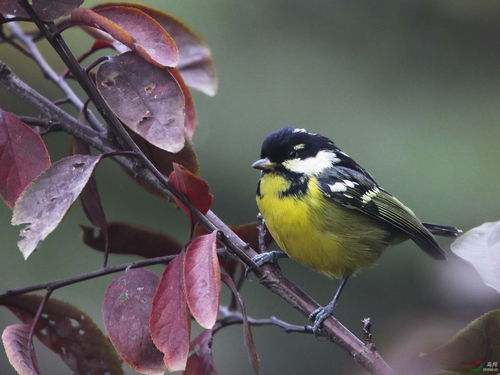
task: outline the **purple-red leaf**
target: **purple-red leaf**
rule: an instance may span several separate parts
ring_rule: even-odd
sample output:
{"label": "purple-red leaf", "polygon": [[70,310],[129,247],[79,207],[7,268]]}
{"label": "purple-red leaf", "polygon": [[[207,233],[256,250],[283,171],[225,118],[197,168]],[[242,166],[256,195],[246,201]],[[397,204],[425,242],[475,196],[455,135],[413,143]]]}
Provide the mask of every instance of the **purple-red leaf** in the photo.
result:
{"label": "purple-red leaf", "polygon": [[154,145],[169,152],[176,153],[183,149],[185,142],[185,100],[181,89],[177,82],[167,69],[162,69],[149,64],[131,51],[121,55],[112,57],[100,66],[97,75],[97,88],[113,111],[128,127]]}
{"label": "purple-red leaf", "polygon": [[[170,237],[159,232],[143,227],[121,222],[113,222],[108,224],[107,231],[108,229],[109,252],[116,254],[126,254],[137,255],[148,258],[178,254],[183,246]],[[94,249],[100,251],[104,251],[105,243],[104,234],[100,230],[96,235],[93,229],[88,227],[82,226],[83,234],[83,242]]]}
{"label": "purple-red leaf", "polygon": [[29,324],[16,324],[14,325],[10,325],[5,328],[2,335],[2,341],[9,361],[16,371],[21,375],[40,375],[36,359],[33,352],[29,350],[29,335],[31,327]]}
{"label": "purple-red leaf", "polygon": [[73,22],[95,27],[108,33],[114,38],[124,44],[129,48],[137,52],[145,60],[159,67],[175,67],[179,61],[179,53],[176,44],[172,38],[159,23],[142,11],[130,7],[116,6],[110,6],[93,10],[84,8],[80,9],[76,9],[71,12],[71,18]]}
{"label": "purple-red leaf", "polygon": [[[214,197],[213,195],[209,193],[209,187],[206,181],[183,168],[178,163],[173,163],[173,170],[168,179],[170,184],[181,193],[185,195],[189,202],[198,209],[201,213],[206,214],[211,207]],[[179,199],[174,198],[175,202],[180,206],[191,219],[193,223],[197,221],[197,219],[185,205],[179,200]]]}
{"label": "purple-red leaf", "polygon": [[12,220],[12,225],[30,224],[21,230],[20,234],[22,239],[17,243],[25,259],[35,250],[39,242],[46,238],[57,226],[85,186],[98,162],[101,160],[101,156],[75,155],[59,160],[34,180],[24,191],[15,204]]}
{"label": "purple-red leaf", "polygon": [[191,322],[183,288],[183,273],[184,253],[182,253],[169,263],[164,272],[161,279],[160,284],[153,299],[152,310],[150,320],[150,329],[153,341],[156,346],[164,355],[164,362],[170,372],[184,370],[186,365],[189,349]]}
{"label": "purple-red leaf", "polygon": [[180,56],[180,60],[177,67],[180,71],[187,85],[204,93],[211,96],[215,95],[217,91],[218,81],[213,58],[210,50],[205,41],[182,22],[173,16],[165,12],[139,4],[123,3],[107,3],[95,7],[96,10],[116,5],[138,9],[152,17],[171,35],[178,47]]}
{"label": "purple-red leaf", "polygon": [[0,109],[0,196],[8,206],[12,208],[16,200],[29,183],[43,171],[50,166],[50,158],[46,147],[40,135],[19,119],[15,114],[4,111]]}
{"label": "purple-red leaf", "polygon": [[163,362],[163,355],[153,344],[149,328],[149,320],[153,297],[159,282],[159,277],[150,271],[143,269],[129,269],[125,274],[114,279],[108,288],[104,297],[103,312],[104,325],[114,347],[124,361],[133,369],[144,374],[164,374],[165,366]]}
{"label": "purple-red leaf", "polygon": [[200,325],[207,329],[211,329],[214,325],[216,321],[219,307],[220,289],[220,269],[216,250],[217,232],[215,231],[209,234],[197,237],[190,242],[187,248],[184,260],[184,288],[188,305],[193,316]]}
{"label": "purple-red leaf", "polygon": [[244,302],[239,293],[231,277],[225,274],[221,274],[221,278],[224,283],[229,287],[236,298],[240,307],[243,323],[245,343],[249,360],[256,374],[259,374],[259,361],[260,361],[253,338],[251,327],[249,323]]}
{"label": "purple-red leaf", "polygon": [[[38,339],[51,350],[58,354],[75,374],[100,375],[104,374],[115,375],[122,375],[121,362],[109,341],[88,315],[74,306],[59,300],[51,298],[47,303],[35,329],[35,333]],[[11,310],[24,324],[32,321],[43,297],[35,295],[21,295],[2,300],[2,304]]]}
{"label": "purple-red leaf", "polygon": [[185,371],[184,370],[183,375],[217,375],[218,373],[216,369],[211,347],[212,346],[213,332],[210,330],[205,330],[191,342],[191,350],[196,350],[188,359]]}
{"label": "purple-red leaf", "polygon": [[191,93],[184,80],[179,70],[174,68],[170,68],[169,71],[177,82],[182,91],[185,101],[185,119],[186,135],[190,140],[193,136],[197,126],[197,119],[196,112],[193,99]]}
{"label": "purple-red leaf", "polygon": [[[50,21],[60,17],[69,13],[72,9],[76,8],[82,4],[84,0],[33,0],[32,5],[35,12],[43,21]],[[2,0],[0,3],[0,13],[18,16],[28,17],[28,15],[24,9],[19,4],[19,0]]]}

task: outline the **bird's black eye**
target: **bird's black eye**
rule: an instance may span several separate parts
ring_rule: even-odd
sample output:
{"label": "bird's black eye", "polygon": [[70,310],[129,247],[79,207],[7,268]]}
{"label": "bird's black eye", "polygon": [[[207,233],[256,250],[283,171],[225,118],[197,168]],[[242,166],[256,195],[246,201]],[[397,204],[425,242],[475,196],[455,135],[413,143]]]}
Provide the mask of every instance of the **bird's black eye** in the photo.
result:
{"label": "bird's black eye", "polygon": [[297,158],[298,156],[298,151],[294,149],[295,150],[291,150],[289,153],[289,157],[292,158]]}

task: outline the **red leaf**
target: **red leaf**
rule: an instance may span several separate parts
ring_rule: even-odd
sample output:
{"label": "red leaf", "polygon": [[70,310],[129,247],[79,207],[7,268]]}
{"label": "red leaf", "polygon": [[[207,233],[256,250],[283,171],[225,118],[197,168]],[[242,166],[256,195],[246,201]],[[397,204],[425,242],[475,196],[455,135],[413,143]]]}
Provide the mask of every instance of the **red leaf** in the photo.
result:
{"label": "red leaf", "polygon": [[212,344],[213,334],[211,330],[205,330],[191,342],[191,350],[194,350],[197,345],[198,348],[188,359],[186,368],[182,375],[217,375],[218,373],[216,369],[211,347]]}
{"label": "red leaf", "polygon": [[177,82],[182,91],[185,101],[185,119],[186,135],[191,139],[196,129],[197,125],[197,120],[195,108],[191,93],[178,69],[170,68],[172,69],[168,69]]}
{"label": "red leaf", "polygon": [[195,238],[188,245],[184,261],[184,288],[188,305],[193,316],[200,325],[207,329],[211,329],[214,325],[216,321],[219,307],[220,289],[220,271],[216,248],[216,238],[217,232],[215,231],[209,234]]}
{"label": "red leaf", "polygon": [[95,11],[88,9],[76,9],[71,12],[71,18],[73,22],[82,24],[93,27],[97,27],[102,30],[110,34],[111,36],[142,56],[145,60],[159,67],[175,67],[179,61],[179,52],[175,43],[171,36],[152,18],[140,10],[128,7],[118,6],[95,9]]}
{"label": "red leaf", "polygon": [[101,156],[75,155],[59,160],[34,180],[18,199],[15,205],[12,220],[12,225],[30,224],[19,232],[22,239],[17,243],[25,259],[36,249],[37,245],[57,227],[67,211],[85,186],[98,162],[101,160]]}
{"label": "red leaf", "polygon": [[196,89],[208,95],[213,96],[217,92],[218,80],[212,55],[210,50],[206,43],[203,39],[177,18],[165,12],[139,4],[125,3],[106,3],[92,8],[96,10],[117,5],[134,8],[140,10],[153,18],[171,35],[178,47],[180,56],[178,67],[187,85]]}
{"label": "red leaf", "polygon": [[232,279],[227,275],[221,273],[221,278],[224,283],[229,287],[237,299],[241,312],[243,320],[243,324],[245,343],[249,360],[256,374],[259,374],[259,361],[260,361],[253,338],[251,327],[249,323],[244,302],[239,293]]}
{"label": "red leaf", "polygon": [[[197,208],[201,213],[206,214],[211,207],[214,197],[213,195],[209,193],[209,187],[207,182],[199,177],[196,176],[182,167],[178,163],[173,163],[173,170],[168,179],[170,184],[181,193],[184,194],[191,204]],[[182,208],[191,219],[193,223],[197,221],[197,219],[185,205],[181,201],[174,197],[175,202]]]}
{"label": "red leaf", "polygon": [[34,352],[29,350],[29,336],[31,325],[27,324],[17,324],[15,325],[10,325],[5,328],[2,335],[2,339],[6,354],[11,364],[20,375],[38,375],[40,374]]}
{"label": "red leaf", "polygon": [[133,369],[144,374],[156,374],[165,372],[162,353],[153,345],[149,328],[149,319],[151,311],[151,306],[154,294],[159,283],[159,278],[153,273],[144,269],[131,269],[126,271],[124,275],[117,277],[109,286],[104,297],[103,316],[104,324],[113,345],[123,360]]}
{"label": "red leaf", "polygon": [[16,200],[29,183],[43,171],[50,166],[50,158],[46,147],[40,135],[19,119],[15,114],[4,111],[0,109],[0,196],[8,206],[12,208]]}
{"label": "red leaf", "polygon": [[180,371],[185,369],[186,364],[189,351],[189,345],[191,322],[183,288],[183,273],[184,253],[183,252],[168,264],[163,274],[158,288],[153,300],[152,310],[150,320],[150,328],[153,341],[157,348],[164,353],[164,361],[169,371]]}
{"label": "red leaf", "polygon": [[[122,375],[121,363],[109,341],[88,315],[74,306],[59,300],[51,298],[47,303],[34,332],[39,340],[51,350],[59,355],[75,374],[101,375],[103,374]],[[26,324],[32,321],[43,297],[35,295],[19,295],[2,300],[2,304],[8,308]]]}
{"label": "red leaf", "polygon": [[97,74],[97,88],[115,114],[133,131],[143,137],[152,144],[164,150],[175,153],[183,149],[185,142],[185,101],[182,91],[177,82],[167,69],[162,69],[149,64],[131,51],[121,55],[112,57],[106,62],[100,65]]}
{"label": "red leaf", "polygon": [[[127,254],[138,255],[147,258],[178,254],[182,248],[181,244],[168,236],[150,229],[126,223],[118,222],[108,223],[109,249],[109,253],[120,254]],[[102,230],[95,234],[93,229],[88,227],[82,226],[83,232],[83,242],[94,249],[100,251],[104,251],[105,240]]]}

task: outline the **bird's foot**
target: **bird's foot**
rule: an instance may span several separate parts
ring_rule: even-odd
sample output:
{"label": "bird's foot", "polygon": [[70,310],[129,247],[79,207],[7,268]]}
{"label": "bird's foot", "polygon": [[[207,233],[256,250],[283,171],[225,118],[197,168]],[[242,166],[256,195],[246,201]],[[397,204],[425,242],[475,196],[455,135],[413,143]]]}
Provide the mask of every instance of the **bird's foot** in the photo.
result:
{"label": "bird's foot", "polygon": [[319,335],[321,332],[322,327],[324,320],[331,316],[332,315],[335,308],[335,304],[329,304],[323,307],[320,307],[314,311],[309,315],[309,321],[314,322],[312,328],[312,330],[315,335]]}
{"label": "bird's foot", "polygon": [[[277,265],[279,259],[289,257],[282,251],[278,250],[274,250],[274,251],[265,252],[260,254],[258,254],[252,258],[252,261],[255,262],[258,267],[262,266],[266,264],[270,264]],[[245,269],[245,277],[248,277],[249,272],[251,271],[250,267],[246,266]]]}
{"label": "bird's foot", "polygon": [[287,256],[283,251],[277,250],[273,250],[275,251],[271,251],[259,254],[253,257],[252,259],[258,266],[262,266],[266,264],[277,264],[279,259],[282,258],[286,258]]}

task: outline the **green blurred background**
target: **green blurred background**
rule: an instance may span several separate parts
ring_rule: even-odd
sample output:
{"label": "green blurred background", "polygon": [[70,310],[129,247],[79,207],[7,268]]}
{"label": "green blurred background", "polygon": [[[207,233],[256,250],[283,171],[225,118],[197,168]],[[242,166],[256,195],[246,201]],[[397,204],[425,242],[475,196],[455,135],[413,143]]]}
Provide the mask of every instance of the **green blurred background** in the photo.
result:
{"label": "green blurred background", "polygon": [[[143,1],[149,5],[172,12],[202,34],[213,50],[220,79],[220,91],[214,99],[194,93],[200,124],[194,140],[202,165],[202,176],[207,179],[216,198],[213,210],[230,225],[254,220],[257,211],[254,196],[258,173],[248,166],[258,158],[262,140],[269,132],[287,124],[326,134],[374,175],[381,185],[404,201],[425,221],[456,225],[465,229],[500,218],[499,172],[500,62],[500,2],[492,0],[417,0],[343,1],[255,0],[250,2],[185,0],[181,1]],[[439,263],[426,256],[411,242],[388,251],[376,268],[366,270],[349,283],[335,315],[349,328],[360,335],[362,317],[372,317],[376,346],[389,362],[406,372],[405,360],[446,340],[467,322],[498,305],[498,294],[481,284],[479,277],[470,267],[454,259]],[[67,277],[99,268],[102,256],[82,245],[79,225],[87,222],[78,202],[60,226],[26,262],[16,248],[18,229],[10,226],[11,212],[5,206],[0,209],[1,290]],[[336,346],[310,336],[284,333],[277,328],[254,328],[254,334],[261,360],[262,374],[364,374],[348,355]],[[118,167],[108,160],[100,166],[97,175],[109,221],[120,220],[155,228],[184,241],[187,237],[187,222],[182,213],[138,188]],[[229,327],[218,334],[213,348],[220,374],[252,374],[243,345],[241,327]],[[251,316],[266,317],[273,315],[301,325],[305,318],[254,281],[246,284],[242,290]],[[100,311],[103,294],[113,275],[61,289],[52,296],[75,304],[87,312],[102,326]],[[281,263],[286,274],[324,305],[330,299],[337,283],[287,259]],[[61,94],[39,74],[37,68],[11,48],[0,44],[0,58],[12,66],[18,75],[55,100]],[[65,374],[70,372],[55,355],[37,345],[43,374]],[[0,88],[1,108],[21,114],[37,113]],[[61,133],[46,136],[54,161],[67,153],[67,137]],[[63,33],[77,54],[83,52],[91,41],[76,29]],[[2,351],[0,355],[0,375],[15,374]],[[64,68],[45,43],[40,44],[51,62],[60,71]],[[6,310],[0,310],[0,325],[14,324],[17,320]],[[112,256],[112,264],[128,262],[132,257]]]}

